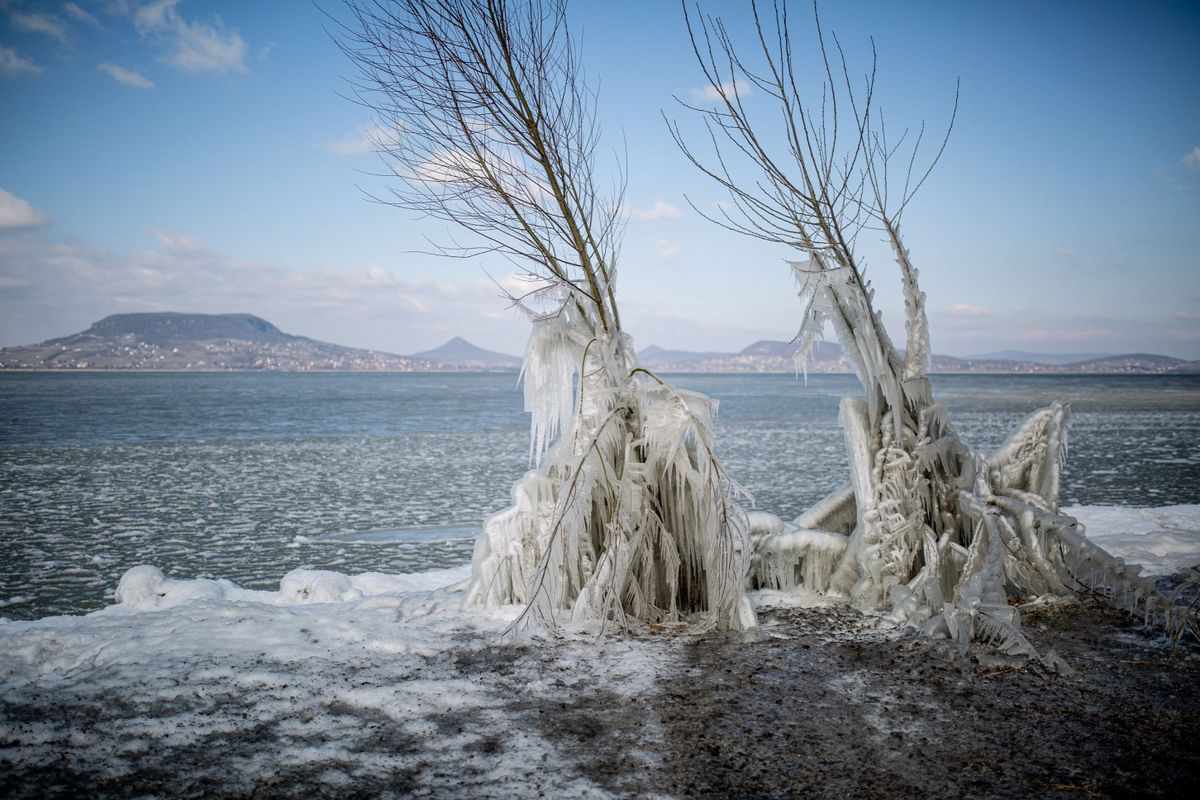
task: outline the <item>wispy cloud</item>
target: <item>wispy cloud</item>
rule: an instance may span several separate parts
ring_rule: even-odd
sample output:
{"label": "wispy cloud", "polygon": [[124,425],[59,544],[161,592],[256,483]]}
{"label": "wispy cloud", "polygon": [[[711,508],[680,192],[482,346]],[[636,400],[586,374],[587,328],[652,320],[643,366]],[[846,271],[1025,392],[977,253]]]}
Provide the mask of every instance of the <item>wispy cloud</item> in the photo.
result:
{"label": "wispy cloud", "polygon": [[102,28],[103,26],[97,18],[74,2],[68,2],[63,5],[63,9],[69,16],[75,20],[97,28]]}
{"label": "wispy cloud", "polygon": [[387,131],[377,126],[361,126],[354,131],[338,139],[320,142],[315,147],[321,150],[340,156],[357,155],[376,151],[382,145],[386,145],[390,135]]}
{"label": "wispy cloud", "polygon": [[654,221],[668,219],[680,219],[684,216],[682,211],[677,207],[661,199],[657,199],[650,208],[645,209],[633,208],[629,210],[629,217],[631,221],[638,222]]}
{"label": "wispy cloud", "polygon": [[950,306],[947,312],[950,316],[957,317],[975,318],[991,316],[992,311],[989,307],[979,306],[963,303],[955,303]]}
{"label": "wispy cloud", "polygon": [[1179,161],[1188,169],[1196,171],[1200,171],[1200,146],[1196,146]]}
{"label": "wispy cloud", "polygon": [[159,0],[138,8],[133,13],[134,25],[140,35],[169,43],[170,52],[163,58],[164,62],[182,71],[192,73],[213,72],[217,73],[246,72],[245,60],[248,47],[237,30],[227,30],[219,16],[207,22],[198,19],[186,20],[177,10],[180,0]]}
{"label": "wispy cloud", "polygon": [[151,89],[156,85],[138,72],[110,63],[106,62],[98,65],[98,70],[107,74],[118,82],[131,87],[141,89]]}
{"label": "wispy cloud", "polygon": [[730,82],[724,82],[718,85],[711,85],[691,89],[692,99],[699,102],[721,102],[724,95],[731,98],[735,95],[740,98],[746,98],[752,95],[752,86],[744,80],[738,79]]}
{"label": "wispy cloud", "polygon": [[67,29],[65,24],[55,16],[41,12],[31,12],[27,13],[13,12],[9,14],[10,23],[16,30],[43,34],[55,39],[61,43],[65,43],[67,38]]}
{"label": "wispy cloud", "polygon": [[21,285],[28,302],[79,304],[102,297],[114,306],[139,307],[147,310],[203,307],[211,309],[233,308],[315,310],[337,307],[347,312],[357,307],[365,311],[388,305],[398,311],[426,311],[429,305],[420,297],[431,289],[408,283],[376,265],[352,270],[316,270],[297,273],[275,264],[240,259],[217,252],[193,237],[166,231],[153,231],[155,247],[118,255],[72,242],[50,240],[37,235],[0,240],[0,254],[6,263],[6,277]]}
{"label": "wispy cloud", "polygon": [[669,260],[677,256],[680,251],[678,246],[673,243],[666,240],[657,240],[654,246],[655,254],[657,258],[664,261]]}
{"label": "wispy cloud", "polygon": [[14,48],[6,46],[0,46],[0,77],[12,79],[25,75],[32,75],[41,73],[43,69],[31,60],[18,54]]}
{"label": "wispy cloud", "polygon": [[49,220],[45,213],[33,207],[28,201],[0,188],[0,230],[6,230],[39,227],[46,224]]}

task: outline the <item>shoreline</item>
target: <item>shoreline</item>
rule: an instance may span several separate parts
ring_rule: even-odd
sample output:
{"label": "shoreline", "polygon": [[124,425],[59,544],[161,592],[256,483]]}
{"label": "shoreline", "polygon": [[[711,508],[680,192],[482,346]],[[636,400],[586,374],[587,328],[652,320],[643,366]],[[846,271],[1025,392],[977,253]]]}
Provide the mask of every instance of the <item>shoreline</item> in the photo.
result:
{"label": "shoreline", "polygon": [[[513,375],[520,374],[521,369],[478,369],[449,367],[441,369],[387,370],[308,369],[302,370],[260,369],[164,369],[142,368],[52,368],[0,367],[0,373],[39,374],[287,374],[339,374],[354,375],[377,374],[480,374]],[[930,369],[929,375],[1048,377],[1200,377],[1200,371],[1064,371],[1048,370],[1026,371],[963,371]],[[729,371],[707,370],[696,371],[682,370],[653,370],[656,374],[671,375],[699,375],[746,376],[770,375],[801,376],[800,371],[782,370],[735,370]],[[852,371],[830,371],[808,370],[808,376],[832,375],[855,377]]]}

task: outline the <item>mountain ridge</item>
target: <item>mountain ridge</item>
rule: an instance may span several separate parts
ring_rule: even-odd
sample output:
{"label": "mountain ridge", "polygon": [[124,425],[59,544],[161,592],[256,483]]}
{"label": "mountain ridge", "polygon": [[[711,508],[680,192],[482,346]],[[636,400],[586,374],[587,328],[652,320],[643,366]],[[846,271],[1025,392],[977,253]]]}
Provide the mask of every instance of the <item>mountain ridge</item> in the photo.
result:
{"label": "mountain ridge", "polygon": [[[176,312],[149,312],[109,315],[82,332],[32,345],[0,348],[0,369],[49,370],[85,369],[102,370],[397,371],[516,371],[522,364],[520,357],[481,348],[457,335],[439,347],[406,356],[379,351],[346,347],[284,332],[268,321],[252,314],[192,314]],[[1005,359],[960,358],[935,354],[931,360],[931,372],[1039,374],[1200,374],[1200,363],[1156,354],[1131,353],[1057,364]],[[797,372],[794,342],[759,340],[736,352],[671,350],[651,345],[638,352],[643,367],[664,372]],[[847,373],[852,371],[837,342],[816,342],[804,367],[811,373]],[[1050,354],[1046,357],[1062,358],[1069,354]],[[995,355],[1016,354],[1020,351],[1006,351]]]}
{"label": "mountain ridge", "polygon": [[346,347],[288,334],[261,317],[250,314],[198,314],[174,312],[149,312],[111,315],[94,323],[85,331],[31,345],[0,348],[0,369],[67,370],[297,371],[425,371],[439,368],[432,362],[371,350]]}
{"label": "mountain ridge", "polygon": [[[802,365],[794,359],[800,345],[793,342],[761,340],[736,353],[691,352],[665,349],[652,345],[639,351],[639,359],[646,368],[667,372],[794,372],[802,369],[810,373],[852,373],[852,368],[837,343],[821,341],[815,343]],[[1036,374],[1200,374],[1200,362],[1153,354],[1135,353],[1105,356],[1066,363],[1048,363],[1007,359],[962,358],[936,354],[931,355],[930,373]]]}

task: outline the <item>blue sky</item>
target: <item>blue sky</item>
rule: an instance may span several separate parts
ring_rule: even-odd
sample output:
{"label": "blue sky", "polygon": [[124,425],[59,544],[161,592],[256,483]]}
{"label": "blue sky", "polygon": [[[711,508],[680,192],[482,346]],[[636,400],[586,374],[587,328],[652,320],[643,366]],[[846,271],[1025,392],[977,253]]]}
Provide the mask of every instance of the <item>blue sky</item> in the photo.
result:
{"label": "blue sky", "polygon": [[[493,349],[521,352],[526,329],[488,276],[503,283],[512,267],[502,262],[446,261],[412,252],[446,236],[446,225],[365,201],[362,191],[383,188],[364,135],[374,124],[368,112],[345,98],[353,68],[331,42],[321,10],[305,2],[24,2],[0,0],[0,345],[24,344],[78,331],[109,313],[154,310],[258,313],[290,332],[348,345],[408,353],[435,346],[456,334]],[[838,35],[861,71],[873,35],[879,55],[879,90],[889,128],[944,125],[961,80],[958,119],[944,159],[905,217],[904,233],[928,294],[935,352],[961,355],[1013,349],[1047,352],[1155,352],[1200,359],[1200,6],[1191,2],[830,2],[821,5],[824,26]],[[723,197],[676,152],[659,111],[699,130],[672,96],[690,99],[706,87],[690,54],[678,5],[668,0],[578,2],[570,10],[590,74],[600,80],[600,116],[610,143],[627,140],[630,220],[622,255],[619,288],[624,322],[640,346],[733,351],[759,338],[788,339],[795,333],[801,310],[784,260],[795,254],[721,231],[687,206],[709,207]],[[899,332],[902,321],[894,270],[878,241],[861,245],[887,321]],[[749,33],[742,4],[709,0],[741,36]],[[793,3],[806,33],[809,6]],[[763,97],[750,97],[766,119],[771,110]]]}

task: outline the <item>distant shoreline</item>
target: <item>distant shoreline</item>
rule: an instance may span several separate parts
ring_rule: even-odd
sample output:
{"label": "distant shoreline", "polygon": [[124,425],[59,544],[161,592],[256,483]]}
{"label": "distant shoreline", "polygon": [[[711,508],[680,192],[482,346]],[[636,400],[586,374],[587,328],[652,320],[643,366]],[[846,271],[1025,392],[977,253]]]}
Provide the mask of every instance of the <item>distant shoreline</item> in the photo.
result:
{"label": "distant shoreline", "polygon": [[[344,374],[423,374],[519,374],[522,370],[513,368],[474,369],[468,368],[457,368],[394,370],[315,369],[295,370],[271,369],[191,369],[117,368],[54,368],[0,367],[0,373],[75,374]],[[1111,377],[1118,376],[1141,377],[1200,377],[1200,372],[1156,371],[1088,371],[1055,370],[1007,371],[979,370],[930,370],[930,375],[946,375],[1048,377]],[[804,376],[799,372],[776,370],[693,370],[651,369],[655,374],[672,375],[763,375]],[[854,376],[852,371],[810,371],[809,376],[829,375]]]}

